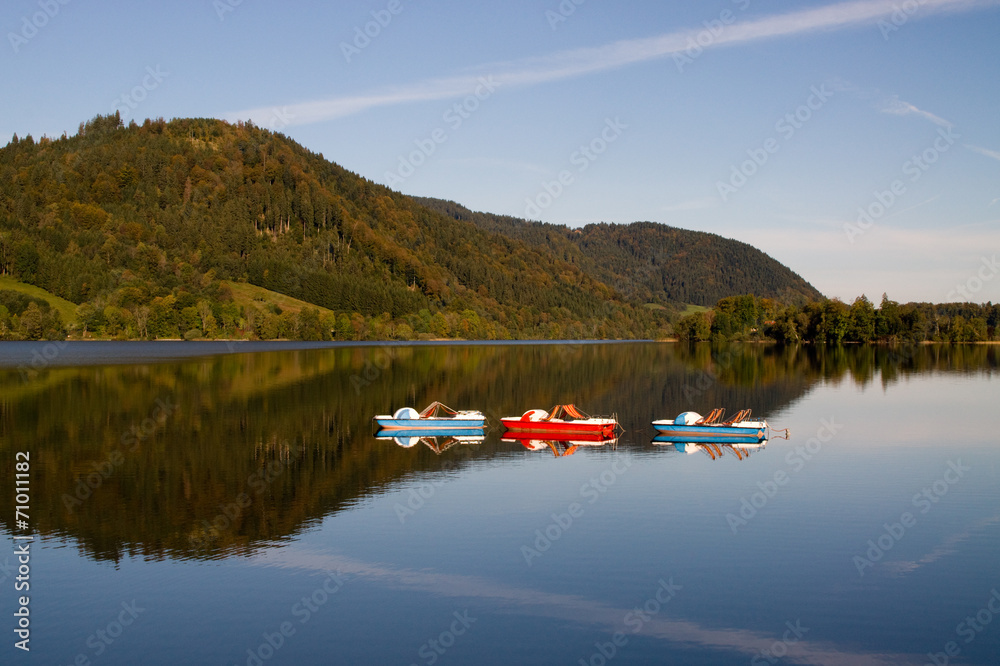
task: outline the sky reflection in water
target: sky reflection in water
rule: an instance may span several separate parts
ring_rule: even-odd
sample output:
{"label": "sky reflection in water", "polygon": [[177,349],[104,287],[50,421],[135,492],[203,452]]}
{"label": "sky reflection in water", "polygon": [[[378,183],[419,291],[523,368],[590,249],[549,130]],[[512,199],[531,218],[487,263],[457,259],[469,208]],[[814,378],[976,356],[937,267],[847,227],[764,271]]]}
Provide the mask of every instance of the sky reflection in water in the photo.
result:
{"label": "sky reflection in water", "polygon": [[[995,348],[923,348],[895,358],[883,350],[693,349],[653,344],[600,345],[406,347],[389,354],[377,348],[244,353],[154,364],[49,368],[27,383],[12,368],[0,384],[2,446],[33,452],[33,523],[44,538],[33,553],[33,663],[71,663],[79,653],[96,663],[251,663],[271,651],[266,663],[598,663],[613,650],[613,663],[767,663],[765,650],[789,663],[922,663],[954,641],[961,663],[988,663],[1000,649],[1000,621],[975,631],[960,623],[987,607],[1000,581],[1000,484],[997,477],[997,438],[987,416],[996,410]],[[434,399],[499,417],[570,401],[591,412],[617,412],[626,431],[614,447],[579,446],[570,456],[501,441],[497,426],[478,444],[456,444],[439,454],[422,444],[407,449],[372,437],[369,417],[406,405],[421,408]],[[750,407],[792,434],[744,457],[654,445],[650,420],[713,407]],[[133,598],[144,612],[98,655],[93,638]],[[77,486],[108,460],[113,468],[88,495]],[[163,419],[154,415],[157,399],[177,407]],[[15,600],[0,596],[5,614]],[[6,533],[13,510],[3,508]]]}

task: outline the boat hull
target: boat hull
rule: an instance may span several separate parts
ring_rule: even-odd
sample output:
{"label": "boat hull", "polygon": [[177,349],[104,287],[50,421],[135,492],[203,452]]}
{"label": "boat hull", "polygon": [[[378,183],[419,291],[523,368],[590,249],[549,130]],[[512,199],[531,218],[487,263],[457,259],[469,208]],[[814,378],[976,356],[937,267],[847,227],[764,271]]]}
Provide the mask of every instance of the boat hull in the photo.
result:
{"label": "boat hull", "polygon": [[378,431],[374,436],[379,439],[403,437],[451,437],[459,439],[483,439],[485,435],[485,430],[481,427],[460,428],[448,427],[438,427],[434,428],[412,429],[390,428],[384,428]]}
{"label": "boat hull", "polygon": [[539,436],[531,439],[545,439],[553,436],[564,439],[571,438],[575,435],[598,435],[608,438],[613,437],[617,423],[613,420],[593,419],[582,421],[530,421],[519,418],[505,418],[500,420],[507,430],[514,433],[528,433]]}
{"label": "boat hull", "polygon": [[485,425],[485,417],[467,418],[437,418],[433,417],[420,419],[398,419],[388,416],[376,416],[375,420],[379,427],[389,430],[418,430],[422,431],[437,430],[445,430],[449,431],[460,430],[483,429]]}
{"label": "boat hull", "polygon": [[676,438],[676,441],[730,441],[722,438],[738,438],[737,441],[758,441],[766,437],[766,424],[755,424],[751,426],[692,425],[677,424],[669,421],[659,421],[652,424],[661,435]]}
{"label": "boat hull", "polygon": [[684,435],[672,435],[662,434],[655,436],[652,443],[656,444],[696,443],[703,444],[709,443],[728,444],[754,444],[763,443],[767,441],[762,435],[758,435],[756,431],[755,432],[738,436],[716,435],[712,437],[692,437]]}

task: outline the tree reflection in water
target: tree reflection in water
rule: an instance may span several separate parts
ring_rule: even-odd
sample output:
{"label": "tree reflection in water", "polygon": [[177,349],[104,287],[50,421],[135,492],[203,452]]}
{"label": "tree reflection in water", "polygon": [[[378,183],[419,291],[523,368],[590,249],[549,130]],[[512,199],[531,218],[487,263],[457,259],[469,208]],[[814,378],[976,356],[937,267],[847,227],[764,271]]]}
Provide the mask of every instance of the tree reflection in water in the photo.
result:
{"label": "tree reflection in water", "polygon": [[[857,346],[838,347],[747,345],[723,347],[664,343],[568,344],[397,346],[388,354],[376,346],[236,354],[153,364],[46,368],[25,383],[14,369],[0,369],[0,444],[6,451],[31,450],[33,465],[33,517],[40,533],[72,538],[89,558],[117,561],[126,554],[157,558],[210,558],[250,552],[263,544],[290,537],[323,517],[387,489],[413,473],[454,469],[451,453],[461,448],[461,466],[485,459],[524,455],[525,449],[500,442],[499,416],[566,401],[603,413],[616,412],[626,432],[617,446],[652,449],[650,421],[693,409],[753,407],[755,414],[772,417],[820,382],[893,383],[908,375],[933,372],[992,373],[998,368],[998,347],[983,345],[887,347]],[[438,400],[460,409],[481,409],[494,425],[482,444],[438,451],[431,447],[402,448],[373,438],[370,421],[372,415]],[[6,530],[12,531],[13,496],[2,496],[0,510]]]}

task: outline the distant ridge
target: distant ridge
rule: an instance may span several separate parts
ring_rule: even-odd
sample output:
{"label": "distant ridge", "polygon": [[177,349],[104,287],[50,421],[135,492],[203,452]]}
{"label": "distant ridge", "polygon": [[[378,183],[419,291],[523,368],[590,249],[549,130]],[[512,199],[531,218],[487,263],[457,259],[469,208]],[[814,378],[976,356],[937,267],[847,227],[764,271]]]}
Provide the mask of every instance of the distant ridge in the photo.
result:
{"label": "distant ridge", "polygon": [[686,230],[652,222],[637,222],[630,224],[590,224],[578,229],[512,217],[472,211],[458,203],[439,199],[414,197],[422,205],[459,220],[468,220],[480,228],[526,242],[535,247],[546,247],[560,258],[579,267],[590,276],[608,285],[631,301],[661,303],[686,303],[710,307],[721,299],[735,295],[752,294],[790,304],[822,299],[821,293],[793,271],[761,251],[745,243],[704,232]]}

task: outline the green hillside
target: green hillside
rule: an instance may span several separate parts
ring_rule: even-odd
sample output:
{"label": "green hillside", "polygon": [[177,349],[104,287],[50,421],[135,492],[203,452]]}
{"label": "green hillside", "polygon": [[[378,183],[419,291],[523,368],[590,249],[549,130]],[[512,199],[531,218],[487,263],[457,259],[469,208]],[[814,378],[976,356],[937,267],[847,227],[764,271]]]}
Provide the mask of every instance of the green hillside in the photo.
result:
{"label": "green hillside", "polygon": [[63,322],[70,323],[76,319],[76,304],[50,293],[45,290],[33,285],[23,283],[9,276],[0,275],[0,290],[15,291],[26,295],[31,298],[43,300],[48,303],[51,308],[59,312]]}
{"label": "green hillside", "polygon": [[[131,338],[204,336],[366,339],[434,337],[480,338],[660,337],[669,330],[669,313],[644,308],[552,251],[430,210],[405,197],[347,171],[285,137],[251,125],[209,119],[151,120],[125,127],[117,116],[97,117],[81,125],[75,137],[14,139],[0,151],[0,273],[43,289],[80,307],[78,327],[96,335]],[[239,297],[240,283],[256,286],[325,308],[284,309],[278,304]],[[26,335],[12,314],[7,326],[8,336]]]}
{"label": "green hillside", "polygon": [[397,339],[664,338],[686,303],[710,307],[721,298],[748,293],[792,304],[820,296],[810,285],[771,258],[743,243],[657,224],[591,225],[579,230],[479,213],[439,200],[415,200],[353,174],[281,135],[251,125],[208,119],[149,120],[124,126],[118,116],[99,116],[81,125],[76,136],[15,138],[0,150],[0,276],[12,287],[0,310],[0,339],[28,339],[69,334],[121,338]]}
{"label": "green hillside", "polygon": [[608,285],[627,298],[638,302],[687,303],[709,307],[724,298],[744,294],[753,294],[787,303],[801,303],[822,298],[822,294],[799,276],[766,254],[747,244],[708,233],[681,229],[650,222],[638,222],[631,224],[590,224],[580,229],[473,211],[453,202],[427,198],[418,198],[419,203],[459,220],[467,220],[486,230],[498,232],[550,250],[557,256],[578,266],[591,277]]}
{"label": "green hillside", "polygon": [[233,302],[243,308],[263,304],[274,306],[283,311],[289,311],[297,313],[312,307],[316,308],[321,316],[336,315],[333,311],[315,305],[274,291],[246,283],[232,282],[223,284],[232,292]]}

